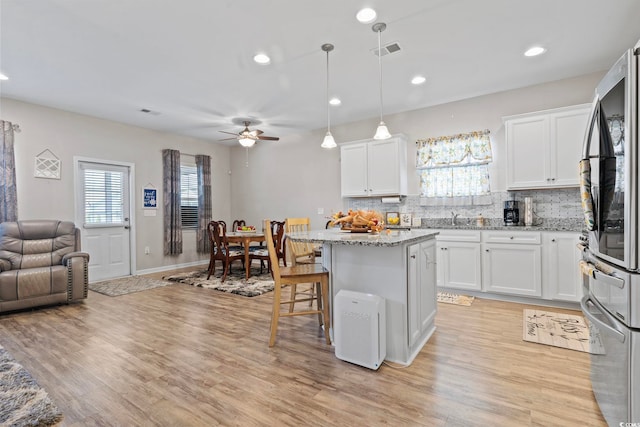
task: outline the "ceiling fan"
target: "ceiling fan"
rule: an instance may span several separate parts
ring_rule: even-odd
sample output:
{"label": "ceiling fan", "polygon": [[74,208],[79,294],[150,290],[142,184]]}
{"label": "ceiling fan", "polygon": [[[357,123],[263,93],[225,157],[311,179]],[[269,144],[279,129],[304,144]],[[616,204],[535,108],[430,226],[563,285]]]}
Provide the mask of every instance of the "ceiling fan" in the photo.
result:
{"label": "ceiling fan", "polygon": [[223,131],[219,132],[234,135],[234,138],[227,138],[220,140],[223,141],[228,140],[237,139],[243,147],[250,147],[254,145],[257,140],[263,140],[278,141],[280,137],[265,136],[262,131],[258,129],[249,130],[248,126],[252,123],[249,121],[244,121],[243,123],[245,126],[244,130],[236,134],[231,132]]}

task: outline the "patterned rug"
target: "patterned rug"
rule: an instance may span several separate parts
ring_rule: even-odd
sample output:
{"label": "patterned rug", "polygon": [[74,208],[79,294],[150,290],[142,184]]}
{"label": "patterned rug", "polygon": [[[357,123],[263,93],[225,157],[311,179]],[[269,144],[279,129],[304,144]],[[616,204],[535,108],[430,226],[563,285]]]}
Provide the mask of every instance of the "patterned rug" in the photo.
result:
{"label": "patterned rug", "polygon": [[50,399],[46,391],[43,390],[31,376],[4,348],[0,345],[0,425],[5,426],[51,426],[63,420],[63,415],[57,407]]}
{"label": "patterned rug", "polygon": [[444,292],[437,292],[437,301],[439,302],[452,304],[466,306],[471,306],[472,302],[474,301],[475,297],[471,296],[461,295]]}
{"label": "patterned rug", "polygon": [[575,315],[537,310],[525,309],[523,321],[523,340],[531,342],[575,350],[595,354],[603,354],[604,352],[599,336],[590,337],[589,328],[584,318],[580,315]]}
{"label": "patterned rug", "polygon": [[208,274],[207,270],[196,271],[168,276],[164,277],[164,279],[204,288],[235,294],[247,297],[254,297],[274,290],[274,282],[269,272],[265,268],[262,275],[259,268],[251,268],[251,275],[249,279],[245,279],[245,270],[238,265],[238,267],[232,267],[224,282],[221,282],[222,272],[220,266],[217,267],[215,274],[211,276],[210,280],[206,279]]}
{"label": "patterned rug", "polygon": [[130,276],[127,277],[103,281],[89,284],[89,289],[102,294],[110,296],[118,296],[165,286],[173,284],[166,281],[153,279],[142,276]]}

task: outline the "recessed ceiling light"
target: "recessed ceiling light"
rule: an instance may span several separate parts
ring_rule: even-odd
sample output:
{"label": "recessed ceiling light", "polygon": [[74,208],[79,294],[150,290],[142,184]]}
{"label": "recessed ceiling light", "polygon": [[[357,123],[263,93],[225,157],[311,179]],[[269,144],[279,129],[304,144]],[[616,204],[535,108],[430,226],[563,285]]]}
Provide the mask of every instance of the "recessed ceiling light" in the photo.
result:
{"label": "recessed ceiling light", "polygon": [[341,105],[341,100],[338,98],[334,97],[329,100],[329,104],[335,106]]}
{"label": "recessed ceiling light", "polygon": [[270,58],[265,54],[261,53],[254,55],[254,61],[259,64],[269,64],[270,62]]}
{"label": "recessed ceiling light", "polygon": [[417,85],[423,84],[426,80],[427,79],[423,76],[419,75],[414,77],[413,77],[411,81],[412,84]]}
{"label": "recessed ceiling light", "polygon": [[373,22],[377,19],[377,15],[376,11],[370,8],[364,8],[357,12],[356,17],[359,22],[364,24],[368,24]]}
{"label": "recessed ceiling light", "polygon": [[0,74],[0,80],[8,80],[8,77],[5,75],[1,73]]}
{"label": "recessed ceiling light", "polygon": [[530,57],[537,56],[542,54],[546,52],[546,49],[542,47],[538,46],[534,46],[527,50],[524,54],[525,56]]}

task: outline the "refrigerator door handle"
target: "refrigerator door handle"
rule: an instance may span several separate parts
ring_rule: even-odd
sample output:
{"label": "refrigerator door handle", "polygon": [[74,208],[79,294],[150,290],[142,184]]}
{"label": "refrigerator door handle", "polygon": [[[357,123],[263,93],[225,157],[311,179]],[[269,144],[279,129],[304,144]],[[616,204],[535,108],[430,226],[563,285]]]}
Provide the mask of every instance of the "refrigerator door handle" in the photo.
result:
{"label": "refrigerator door handle", "polygon": [[609,285],[614,286],[620,289],[624,289],[625,283],[623,279],[609,275],[595,268],[594,268],[593,272],[593,276],[595,280],[601,281]]}
{"label": "refrigerator door handle", "polygon": [[[594,323],[597,327],[612,333],[621,343],[625,343],[625,334],[616,327],[616,319],[611,316],[599,303],[590,297],[590,295],[585,295],[580,302],[581,309],[584,315],[590,322]],[[591,303],[613,326],[606,324],[594,316],[589,310],[588,304]]]}

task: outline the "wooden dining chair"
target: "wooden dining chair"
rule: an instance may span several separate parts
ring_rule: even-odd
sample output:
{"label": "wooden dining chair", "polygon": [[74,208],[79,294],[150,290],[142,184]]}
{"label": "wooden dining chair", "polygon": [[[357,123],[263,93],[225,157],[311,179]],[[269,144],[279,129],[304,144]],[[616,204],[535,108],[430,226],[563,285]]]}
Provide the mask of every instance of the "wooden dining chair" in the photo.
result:
{"label": "wooden dining chair", "polygon": [[[275,343],[278,324],[280,317],[308,315],[317,315],[321,327],[323,327],[326,344],[331,345],[329,333],[330,326],[329,307],[329,272],[319,264],[300,264],[289,267],[280,267],[272,233],[269,220],[265,220],[264,224],[266,245],[270,258],[274,282],[274,295],[270,330],[269,347],[273,347]],[[281,312],[281,305],[286,304],[291,305],[292,300],[282,300],[282,289],[286,286],[293,286],[299,283],[313,283],[317,289],[313,296],[303,298],[293,302],[316,301],[316,308],[310,307],[304,311]],[[295,294],[291,293],[292,297],[295,298]]]}
{"label": "wooden dining chair", "polygon": [[238,231],[238,228],[244,226],[246,226],[246,221],[241,219],[239,220],[234,220],[232,224],[232,228],[231,231]]}
{"label": "wooden dining chair", "polygon": [[[316,248],[311,243],[301,242],[294,242],[286,238],[286,244],[292,266],[299,264],[316,264]],[[306,232],[310,231],[310,220],[307,216],[306,218],[285,218],[285,233],[289,234],[293,232]],[[297,285],[291,285],[292,301],[289,308],[290,313],[294,311],[295,302],[297,294],[302,295],[306,295],[312,298],[315,291],[313,284],[305,285],[299,290]]]}
{"label": "wooden dining chair", "polygon": [[232,262],[238,260],[242,261],[243,268],[244,270],[244,250],[236,250],[230,248],[226,235],[226,224],[222,221],[210,221],[207,226],[207,230],[210,241],[210,259],[207,280],[215,273],[215,261],[222,261],[223,273],[221,280],[223,283],[229,271]]}
{"label": "wooden dining chair", "polygon": [[[282,259],[285,267],[287,266],[286,257],[286,250],[284,246],[284,231],[285,221],[270,221],[270,230],[273,237],[275,250],[279,260]],[[261,261],[260,273],[262,273],[265,261],[267,262],[268,270],[272,274],[272,267],[268,251],[266,246],[255,246],[250,248],[250,260],[252,261],[255,259]],[[265,229],[265,237],[268,232]]]}

